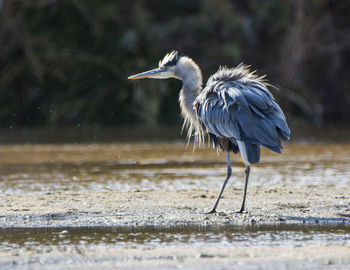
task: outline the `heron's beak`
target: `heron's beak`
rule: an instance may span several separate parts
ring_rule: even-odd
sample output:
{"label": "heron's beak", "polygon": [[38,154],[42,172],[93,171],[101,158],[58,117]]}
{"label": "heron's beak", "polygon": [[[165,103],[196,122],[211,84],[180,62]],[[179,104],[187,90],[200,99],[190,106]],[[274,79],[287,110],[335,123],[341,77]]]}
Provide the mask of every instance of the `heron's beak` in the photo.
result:
{"label": "heron's beak", "polygon": [[170,73],[169,71],[164,69],[165,68],[158,68],[154,69],[141,73],[131,76],[128,77],[128,79],[134,80],[138,79],[151,78],[162,79],[169,78],[171,74]]}

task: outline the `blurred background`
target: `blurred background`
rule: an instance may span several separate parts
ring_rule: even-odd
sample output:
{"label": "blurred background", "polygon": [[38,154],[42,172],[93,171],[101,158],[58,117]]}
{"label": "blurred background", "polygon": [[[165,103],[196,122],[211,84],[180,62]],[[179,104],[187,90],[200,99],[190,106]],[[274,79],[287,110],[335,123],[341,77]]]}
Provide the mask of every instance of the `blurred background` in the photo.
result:
{"label": "blurred background", "polygon": [[[126,126],[159,128],[172,127],[178,133],[182,122],[179,116],[178,93],[181,88],[181,82],[176,80],[150,80],[131,82],[126,79],[129,75],[156,67],[163,56],[174,49],[194,59],[202,69],[204,81],[222,65],[235,66],[242,62],[249,64],[261,75],[267,74],[269,82],[279,88],[271,90],[285,112],[294,135],[305,128],[320,130],[339,130],[348,126],[350,117],[350,18],[350,2],[346,0],[264,0],[205,0],[191,1],[181,0],[167,1],[145,0],[0,0],[0,128],[4,131],[41,129],[60,130],[66,128],[76,130],[93,130],[92,135],[109,128],[119,129]],[[1,140],[10,140],[2,135]]]}
{"label": "blurred background", "polygon": [[[0,262],[7,269],[32,268],[55,264],[52,268],[93,268],[93,265],[131,267],[131,257],[151,268],[153,257],[147,250],[159,250],[165,247],[194,249],[189,256],[168,256],[172,251],[155,256],[180,267],[194,258],[196,262],[192,269],[208,269],[208,259],[227,269],[227,256],[215,255],[224,247],[253,247],[257,250],[238,251],[244,255],[242,266],[261,268],[259,256],[266,267],[271,264],[273,269],[305,268],[318,269],[324,265],[348,265],[349,260],[335,254],[339,249],[341,255],[350,242],[348,221],[350,208],[350,0],[58,0],[0,0],[0,227]],[[248,192],[247,209],[259,215],[243,217],[253,225],[241,229],[215,226],[236,224],[236,219],[230,211],[240,206],[245,174],[243,164],[237,154],[232,160],[232,176],[225,193],[226,198],[218,207],[231,215],[212,220],[189,218],[181,213],[202,213],[210,209],[226,176],[226,158],[211,148],[186,147],[177,95],[183,84],[178,79],[129,81],[128,76],[157,67],[159,60],[174,49],[194,59],[202,69],[204,82],[221,66],[233,67],[243,62],[250,65],[279,89],[269,88],[285,113],[292,132],[291,143],[285,145],[282,156],[262,148],[262,159],[251,172]],[[308,254],[313,254],[320,248],[324,255],[331,248],[329,257],[304,261],[300,258],[301,246],[311,245]],[[280,256],[259,254],[263,247],[281,248]],[[295,263],[284,252],[297,247],[298,251]],[[174,204],[177,192],[184,200],[178,207]],[[262,227],[261,224],[272,224],[280,216],[278,226]],[[266,199],[259,201],[251,199],[258,193]],[[119,247],[125,247],[134,253],[119,252]],[[147,193],[143,191],[164,191],[168,192]],[[214,224],[212,232],[206,224]],[[293,227],[302,222],[304,227]],[[163,264],[157,261],[159,270]]]}

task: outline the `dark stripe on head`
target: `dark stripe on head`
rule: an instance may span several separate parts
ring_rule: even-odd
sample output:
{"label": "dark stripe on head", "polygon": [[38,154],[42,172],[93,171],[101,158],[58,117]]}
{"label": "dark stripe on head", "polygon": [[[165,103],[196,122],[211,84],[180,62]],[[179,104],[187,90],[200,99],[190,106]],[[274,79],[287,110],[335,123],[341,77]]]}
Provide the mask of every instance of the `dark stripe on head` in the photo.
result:
{"label": "dark stripe on head", "polygon": [[182,57],[182,55],[176,51],[172,51],[172,52],[168,54],[160,61],[159,66],[175,66],[180,58]]}

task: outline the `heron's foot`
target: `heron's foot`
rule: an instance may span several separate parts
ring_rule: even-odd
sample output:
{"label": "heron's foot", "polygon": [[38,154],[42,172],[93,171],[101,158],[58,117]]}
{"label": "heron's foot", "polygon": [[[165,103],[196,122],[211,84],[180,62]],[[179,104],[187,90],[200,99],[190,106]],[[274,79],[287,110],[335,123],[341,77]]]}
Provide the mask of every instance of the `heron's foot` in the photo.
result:
{"label": "heron's foot", "polygon": [[241,210],[234,211],[233,213],[243,214],[247,214],[249,212],[243,209],[239,209]]}
{"label": "heron's foot", "polygon": [[217,213],[216,209],[213,208],[213,209],[208,212],[205,212],[205,214],[212,214]]}

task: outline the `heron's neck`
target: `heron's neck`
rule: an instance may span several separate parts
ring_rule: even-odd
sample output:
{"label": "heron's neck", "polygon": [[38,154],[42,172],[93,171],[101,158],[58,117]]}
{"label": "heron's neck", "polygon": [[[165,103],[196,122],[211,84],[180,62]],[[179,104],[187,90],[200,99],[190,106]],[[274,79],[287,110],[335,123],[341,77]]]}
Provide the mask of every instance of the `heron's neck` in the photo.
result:
{"label": "heron's neck", "polygon": [[201,127],[197,118],[196,113],[193,107],[193,104],[196,98],[199,94],[202,89],[202,75],[200,70],[198,66],[192,59],[186,57],[182,57],[179,61],[181,61],[178,69],[176,73],[176,76],[183,81],[183,87],[180,93],[179,97],[179,101],[181,109],[181,113],[184,119],[184,124],[183,128],[188,128],[188,140],[194,134],[198,138],[198,142],[203,141],[203,133]]}
{"label": "heron's neck", "polygon": [[193,103],[196,98],[202,89],[202,74],[200,69],[196,63],[191,59],[187,57],[182,57],[179,61],[178,69],[176,71],[176,76],[183,81],[183,87],[180,93],[179,100],[182,111],[182,114],[186,121],[186,117],[191,117],[194,121],[196,118],[195,112],[193,108]]}

